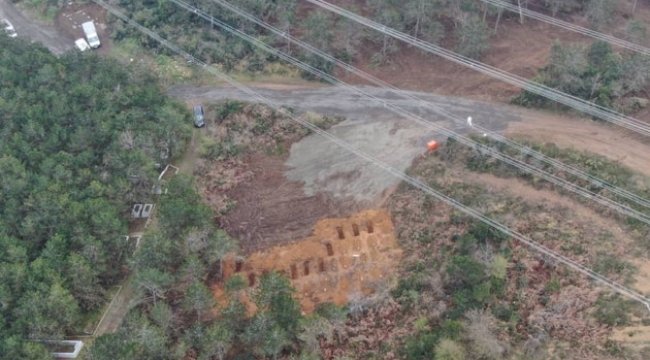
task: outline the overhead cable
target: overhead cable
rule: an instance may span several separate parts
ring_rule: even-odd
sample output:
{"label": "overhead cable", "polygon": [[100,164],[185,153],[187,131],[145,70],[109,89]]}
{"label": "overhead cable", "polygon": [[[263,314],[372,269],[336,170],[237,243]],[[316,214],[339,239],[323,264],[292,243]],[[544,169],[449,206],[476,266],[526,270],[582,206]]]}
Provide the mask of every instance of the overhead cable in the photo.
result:
{"label": "overhead cable", "polygon": [[167,48],[231,85],[250,97],[275,108],[277,111],[281,112],[294,121],[342,148],[345,149],[363,159],[370,164],[379,168],[421,190],[437,199],[446,203],[458,209],[473,218],[483,222],[495,228],[516,239],[548,257],[549,259],[562,264],[588,277],[620,294],[643,304],[650,310],[650,299],[632,289],[619,284],[570,259],[556,253],[536,242],[469,207],[433,189],[416,179],[411,177],[349,144],[313,124],[298,117],[284,110],[280,104],[275,103],[236,81],[223,73],[194,57],[152,31],[132,20],[102,0],[93,0],[112,14],[160,43]]}
{"label": "overhead cable", "polygon": [[511,157],[492,147],[477,142],[471,139],[430,121],[424,119],[385,100],[368,93],[359,88],[345,83],[333,76],[311,66],[277,49],[272,47],[260,40],[228,25],[193,6],[180,0],[168,0],[170,1],[216,26],[232,34],[241,38],[279,58],[335,85],[340,86],[356,93],[366,99],[380,104],[389,110],[433,131],[437,132],[477,151],[482,155],[491,156],[509,165],[537,176],[553,184],[610,208],[624,215],[629,216],[650,226],[650,216],[636,210],[625,204],[619,203],[602,195],[592,192],[577,185],[520,160]]}
{"label": "overhead cable", "polygon": [[535,19],[561,28],[575,32],[600,40],[610,43],[612,45],[622,48],[634,51],[647,56],[650,56],[650,50],[646,47],[606,34],[593,30],[589,29],[549,16],[500,0],[480,0],[487,4],[523,15],[529,18]]}
{"label": "overhead cable", "polygon": [[396,38],[423,50],[490,76],[551,100],[620,126],[645,136],[650,136],[650,126],[636,119],[621,114],[615,111],[569,94],[564,93],[533,81],[528,80],[494,67],[469,58],[401,32],[321,0],[303,0],[335,13],[392,37]]}
{"label": "overhead cable", "polygon": [[[464,124],[465,121],[452,113],[407,91],[402,90],[354,67],[307,43],[259,19],[224,0],[210,0],[247,20],[320,57],[335,64],[341,68],[397,95],[414,100],[437,113],[459,124]],[[496,140],[514,148],[524,155],[535,159],[588,182],[596,186],[635,203],[650,210],[650,201],[640,196],[612,184],[604,180],[552,158],[546,156],[528,146],[522,145],[473,122],[472,128]],[[184,7],[189,10],[189,7]]]}

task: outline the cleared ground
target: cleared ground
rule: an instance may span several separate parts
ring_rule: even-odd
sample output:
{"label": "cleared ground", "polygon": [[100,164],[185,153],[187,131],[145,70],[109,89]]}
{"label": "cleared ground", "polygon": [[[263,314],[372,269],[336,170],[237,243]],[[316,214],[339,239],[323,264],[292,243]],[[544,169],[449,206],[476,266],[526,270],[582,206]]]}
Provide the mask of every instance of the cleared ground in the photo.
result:
{"label": "cleared ground", "polygon": [[55,21],[56,27],[59,32],[73,39],[84,38],[85,35],[81,25],[85,22],[92,21],[94,22],[101,44],[100,48],[96,49],[99,53],[108,54],[111,44],[109,33],[107,30],[107,14],[105,10],[97,4],[91,3],[78,4],[70,3],[58,12]]}
{"label": "cleared ground", "polygon": [[[518,136],[545,143],[555,143],[558,147],[583,149],[606,157],[645,174],[650,174],[650,145],[641,138],[617,127],[586,119],[459,98],[417,93],[418,97],[428,100],[463,119],[472,115],[474,124],[511,136]],[[445,140],[442,136],[392,113],[379,104],[360,100],[358,96],[336,87],[302,88],[279,89],[257,88],[269,100],[294,108],[300,113],[312,111],[328,115],[340,115],[347,119],[328,130],[334,135],[387,163],[401,170],[406,170],[414,159],[426,152],[426,144],[430,139]],[[397,178],[386,176],[384,171],[366,164],[323,138],[316,136],[309,136],[292,146],[286,165],[289,169],[286,174],[288,179],[304,182],[304,193],[312,195],[322,190],[340,198],[354,197],[359,202],[372,204],[383,199],[386,191],[398,183]],[[416,101],[400,99],[384,90],[365,86],[364,91],[391,102],[436,123],[464,134],[471,133],[470,129],[463,120],[453,124]],[[170,89],[170,94],[187,101],[205,102],[227,98],[232,99],[247,100],[246,96],[231,88],[206,88],[187,86],[177,86]]]}
{"label": "cleared ground", "polygon": [[[379,285],[385,286],[397,268],[401,252],[397,245],[390,216],[385,210],[367,210],[348,218],[333,218],[320,220],[314,228],[311,236],[287,245],[274,247],[252,254],[243,260],[227,262],[224,271],[225,278],[238,274],[243,275],[250,287],[254,287],[258,282],[261,275],[269,271],[279,271],[290,277],[304,312],[311,313],[319,303],[332,302],[340,306],[345,304],[355,296],[366,295],[375,291]],[[214,290],[218,297],[224,290],[215,285]]]}
{"label": "cleared ground", "polygon": [[[426,152],[426,143],[432,139],[443,141],[444,137],[410,121],[403,119],[376,103],[369,103],[336,87],[322,87],[286,90],[257,89],[267,98],[292,108],[301,113],[310,111],[332,116],[344,116],[346,120],[332,127],[329,132],[386,163],[402,171],[407,169],[414,158]],[[384,171],[360,160],[345,150],[319,136],[309,136],[291,146],[290,154],[285,164],[288,169],[286,176],[289,180],[303,182],[305,195],[313,196],[322,191],[340,199],[354,198],[358,203],[365,205],[375,205],[386,195],[386,191],[399,183],[399,179],[386,175]],[[514,112],[476,101],[425,94],[420,94],[426,98],[430,98],[448,111],[453,110],[462,120],[471,114],[481,125],[497,130],[503,129],[510,122],[519,120]],[[186,101],[205,102],[229,98],[247,100],[246,96],[230,88],[200,88],[185,86],[176,86],[169,91],[172,95]],[[467,132],[469,128],[463,120],[454,125],[414,101],[401,100],[381,89],[366,87],[362,90],[381,98],[389,99],[409,110],[437,123],[461,132]]]}

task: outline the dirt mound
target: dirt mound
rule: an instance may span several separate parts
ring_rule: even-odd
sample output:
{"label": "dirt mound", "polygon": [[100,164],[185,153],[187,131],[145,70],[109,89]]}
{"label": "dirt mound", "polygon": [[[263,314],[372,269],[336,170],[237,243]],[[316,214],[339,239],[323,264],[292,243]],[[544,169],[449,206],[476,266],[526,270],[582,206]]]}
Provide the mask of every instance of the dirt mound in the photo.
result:
{"label": "dirt mound", "polygon": [[[303,309],[306,313],[311,313],[319,303],[330,302],[343,306],[354,296],[371,294],[377,286],[391,277],[399,263],[401,253],[393,233],[393,225],[389,214],[383,210],[367,210],[348,218],[323,219],[316,224],[313,235],[292,244],[270,248],[266,250],[253,253],[244,260],[226,262],[224,269],[224,279],[240,272],[248,281],[250,287],[254,287],[262,274],[273,270],[281,272],[290,277]],[[222,293],[218,285],[214,290],[217,295]]]}

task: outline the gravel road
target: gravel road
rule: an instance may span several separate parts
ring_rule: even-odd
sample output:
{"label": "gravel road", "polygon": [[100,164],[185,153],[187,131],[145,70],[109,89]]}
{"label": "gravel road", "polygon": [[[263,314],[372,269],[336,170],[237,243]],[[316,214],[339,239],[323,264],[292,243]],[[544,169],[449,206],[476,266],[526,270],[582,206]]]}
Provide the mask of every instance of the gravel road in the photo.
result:
{"label": "gravel road", "polygon": [[24,38],[39,42],[48,48],[55,54],[61,54],[73,48],[74,44],[74,40],[66,37],[59,32],[52,26],[40,23],[25,17],[19,9],[7,0],[0,0],[0,18],[9,20],[15,28],[19,38]]}
{"label": "gravel road", "polygon": [[[444,137],[394,113],[382,105],[364,100],[358,95],[340,87],[320,87],[288,90],[255,89],[261,94],[272,101],[294,108],[298,112],[312,111],[328,115],[342,115],[347,119],[330,129],[330,133],[384,162],[404,172],[416,157],[426,152],[426,143],[433,139],[444,142]],[[382,170],[360,160],[345,150],[319,136],[311,135],[292,146],[286,165],[288,169],[285,174],[288,179],[303,182],[306,196],[322,191],[341,198],[352,196],[361,203],[373,204],[382,198],[386,190],[399,183],[399,179],[388,175]],[[494,131],[504,130],[509,122],[520,121],[519,116],[506,108],[472,100],[421,93],[417,93],[418,97],[432,102],[463,119],[472,116],[475,123]],[[363,87],[364,91],[457,132],[464,133],[471,131],[464,121],[452,123],[416,101],[399,97],[385,90],[372,87]],[[177,86],[170,89],[170,94],[184,101],[202,102],[223,99],[249,100],[248,96],[232,88],[204,88],[188,86]]]}

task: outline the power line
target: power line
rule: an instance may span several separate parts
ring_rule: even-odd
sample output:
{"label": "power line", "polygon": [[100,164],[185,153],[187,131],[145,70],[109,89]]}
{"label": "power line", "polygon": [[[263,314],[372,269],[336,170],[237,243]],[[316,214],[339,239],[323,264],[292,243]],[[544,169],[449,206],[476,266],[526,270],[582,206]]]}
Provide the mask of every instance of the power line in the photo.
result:
{"label": "power line", "polygon": [[600,40],[607,42],[613,45],[640,53],[647,56],[650,56],[650,50],[646,47],[606,34],[592,30],[567,22],[524,8],[499,0],[480,0],[485,3],[517,13],[522,14],[530,18],[538,20],[561,28],[575,32]]}
{"label": "power line", "polygon": [[464,145],[476,150],[483,155],[489,155],[507,164],[530,173],[565,189],[580,195],[644,223],[650,226],[650,216],[601,195],[582,188],[577,185],[500,152],[492,147],[480,144],[473,140],[422,118],[413,113],[398,107],[384,100],[370,94],[356,87],[351,86],[324,72],[300,61],[283,52],[268,45],[262,41],[228,25],[193,6],[179,0],[169,0],[192,13],[231,33],[272,54],[335,85],[339,85],[360,95],[366,99],[379,103],[389,110],[431,130],[435,131],[455,140]]}
{"label": "power line", "polygon": [[577,97],[556,90],[540,84],[506,72],[494,67],[477,61],[445,49],[439,46],[423,41],[412,36],[398,31],[321,0],[304,0],[308,2],[352,20],[390,36],[408,43],[425,51],[470,68],[528,91],[565,105],[646,136],[650,136],[650,126],[636,119],[618,113],[612,110]]}
{"label": "power line", "polygon": [[[316,55],[335,64],[343,69],[394,93],[403,97],[419,101],[424,105],[439,114],[455,122],[464,124],[464,120],[460,119],[452,113],[445,110],[409,92],[397,88],[340,60],[317,48],[296,38],[284,31],[280,30],[223,0],[212,0],[213,2],[258,25]],[[485,134],[489,134],[492,139],[499,141],[519,150],[521,153],[587,181],[596,186],[601,187],[615,194],[631,201],[643,207],[650,209],[650,201],[640,196],[615,186],[604,180],[578,169],[574,168],[555,159],[548,157],[543,154],[500,135],[473,123],[473,128]],[[185,8],[194,12],[194,8]]]}
{"label": "power line", "polygon": [[193,63],[228,83],[242,92],[263,103],[268,104],[294,121],[363,159],[367,162],[397,177],[432,196],[458,209],[473,218],[483,222],[509,235],[550,258],[550,259],[562,264],[606,286],[618,293],[643,304],[650,310],[650,299],[639,293],[629,288],[619,284],[564,256],[556,254],[549,249],[515,231],[510,229],[496,221],[487,217],[479,212],[464,205],[456,200],[433,189],[417,180],[371,156],[312,124],[284,110],[281,105],[277,104],[246,87],[214,68],[209,66],[153,32],[127,17],[103,1],[99,0],[92,0],[103,7],[117,17],[131,25],[189,61]]}

